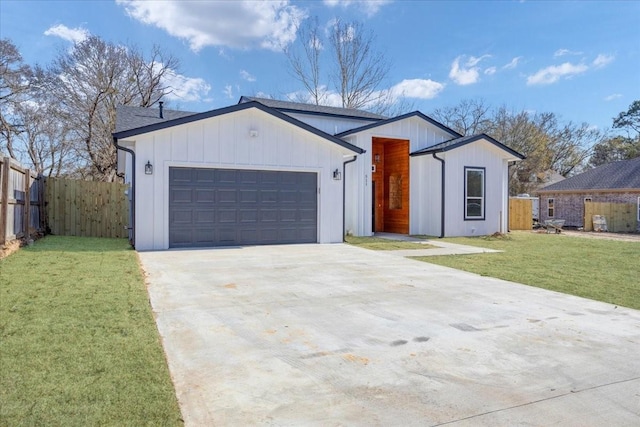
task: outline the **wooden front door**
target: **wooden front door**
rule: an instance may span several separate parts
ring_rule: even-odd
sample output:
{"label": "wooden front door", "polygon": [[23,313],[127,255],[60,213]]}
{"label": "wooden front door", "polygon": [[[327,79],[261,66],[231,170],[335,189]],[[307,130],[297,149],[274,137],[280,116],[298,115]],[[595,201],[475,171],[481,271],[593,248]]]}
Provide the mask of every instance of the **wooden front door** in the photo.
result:
{"label": "wooden front door", "polygon": [[373,214],[374,221],[373,231],[408,234],[409,230],[409,141],[383,138],[374,138],[372,149],[375,169],[372,173],[372,189],[374,193]]}

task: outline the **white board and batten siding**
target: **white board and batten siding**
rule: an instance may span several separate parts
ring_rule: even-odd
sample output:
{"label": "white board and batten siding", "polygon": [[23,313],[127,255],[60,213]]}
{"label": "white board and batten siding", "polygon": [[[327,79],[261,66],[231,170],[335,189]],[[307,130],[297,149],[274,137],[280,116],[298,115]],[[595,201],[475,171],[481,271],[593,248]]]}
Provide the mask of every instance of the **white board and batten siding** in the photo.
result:
{"label": "white board and batten siding", "polygon": [[[156,250],[169,248],[169,192],[169,167],[190,167],[311,172],[318,173],[318,243],[342,242],[342,181],[333,179],[332,172],[336,169],[342,170],[345,155],[355,154],[350,150],[256,109],[248,109],[167,128],[133,137],[136,155],[136,250]],[[144,166],[149,160],[154,168],[153,175],[145,175]]]}
{"label": "white board and batten siding", "polygon": [[[347,189],[345,210],[346,214],[346,229],[359,236],[372,236],[372,212],[371,165],[373,164],[372,141],[374,137],[409,140],[409,153],[435,145],[448,140],[454,136],[438,127],[418,117],[410,117],[405,119],[393,122],[347,136],[343,139],[367,151],[363,154],[359,155],[357,161],[347,166]],[[423,180],[431,176],[420,163],[410,158],[410,228],[424,218],[424,214],[430,215],[430,211],[435,209],[431,204],[423,206],[419,201],[423,193],[429,189],[431,185],[437,184],[437,192],[440,188],[440,177],[439,173],[427,182]]]}
{"label": "white board and batten siding", "polygon": [[358,118],[338,117],[332,116],[296,113],[288,112],[284,112],[284,113],[313,127],[331,135],[334,135],[345,131],[364,126],[377,122],[373,119],[370,120]]}
{"label": "white board and batten siding", "polygon": [[[506,232],[508,225],[508,154],[489,142],[479,141],[475,143],[468,144],[447,152],[437,155],[446,161],[445,192],[445,236],[463,236],[488,235],[498,232]],[[465,167],[476,167],[485,169],[485,220],[465,220],[464,216],[465,212],[464,190],[465,186]],[[423,234],[423,230],[417,229],[415,234]],[[433,191],[440,191],[439,188],[432,188]],[[436,167],[439,173],[440,167],[437,163]],[[431,157],[432,164],[437,161]]]}

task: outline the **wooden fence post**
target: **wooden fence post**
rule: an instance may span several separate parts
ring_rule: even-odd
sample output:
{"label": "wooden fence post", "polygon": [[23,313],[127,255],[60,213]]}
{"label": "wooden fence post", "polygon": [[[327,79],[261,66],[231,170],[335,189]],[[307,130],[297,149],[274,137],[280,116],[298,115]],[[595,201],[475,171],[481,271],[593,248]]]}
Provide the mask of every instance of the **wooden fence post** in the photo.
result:
{"label": "wooden fence post", "polygon": [[0,205],[0,244],[6,243],[6,238],[9,194],[8,195],[9,181],[9,174],[11,166],[11,159],[8,157],[4,157],[2,164],[1,173],[2,173],[0,191],[1,198]]}
{"label": "wooden fence post", "polygon": [[23,237],[28,240],[30,236],[29,227],[30,229],[30,221],[31,215],[30,211],[31,205],[30,196],[31,173],[29,169],[24,170],[25,177],[24,194],[25,198],[23,212]]}

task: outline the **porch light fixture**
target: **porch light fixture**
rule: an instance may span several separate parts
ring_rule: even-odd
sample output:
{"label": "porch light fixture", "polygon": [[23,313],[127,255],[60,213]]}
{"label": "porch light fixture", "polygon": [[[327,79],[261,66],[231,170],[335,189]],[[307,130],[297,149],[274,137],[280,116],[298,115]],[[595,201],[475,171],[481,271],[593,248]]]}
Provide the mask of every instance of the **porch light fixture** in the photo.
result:
{"label": "porch light fixture", "polygon": [[258,136],[258,130],[254,129],[250,129],[249,132],[249,136],[253,138],[259,137]]}
{"label": "porch light fixture", "polygon": [[153,165],[148,161],[145,166],[145,174],[148,175],[152,175],[153,173]]}
{"label": "porch light fixture", "polygon": [[333,179],[336,180],[341,180],[341,173],[338,168],[333,171]]}

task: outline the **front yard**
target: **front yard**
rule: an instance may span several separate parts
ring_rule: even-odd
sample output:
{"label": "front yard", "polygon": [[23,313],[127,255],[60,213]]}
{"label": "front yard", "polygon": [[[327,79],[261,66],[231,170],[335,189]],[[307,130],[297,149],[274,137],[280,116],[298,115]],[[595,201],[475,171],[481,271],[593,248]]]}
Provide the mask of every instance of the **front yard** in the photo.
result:
{"label": "front yard", "polygon": [[446,266],[479,274],[498,278],[632,308],[640,309],[640,243],[636,242],[590,239],[559,234],[540,234],[528,232],[511,232],[508,236],[494,237],[450,238],[442,240],[454,243],[500,250],[505,252],[473,255],[458,255],[415,258],[422,261]]}
{"label": "front yard", "polygon": [[96,425],[131,426],[154,425],[182,425],[181,416],[136,256],[125,239],[103,239],[49,236],[0,261],[0,415],[0,425],[13,426],[53,425],[76,426]]}

